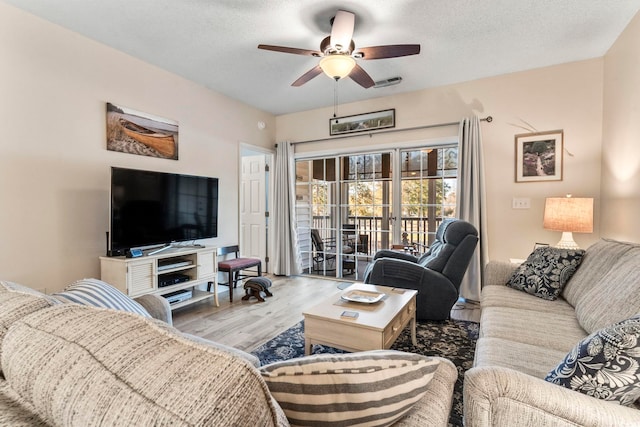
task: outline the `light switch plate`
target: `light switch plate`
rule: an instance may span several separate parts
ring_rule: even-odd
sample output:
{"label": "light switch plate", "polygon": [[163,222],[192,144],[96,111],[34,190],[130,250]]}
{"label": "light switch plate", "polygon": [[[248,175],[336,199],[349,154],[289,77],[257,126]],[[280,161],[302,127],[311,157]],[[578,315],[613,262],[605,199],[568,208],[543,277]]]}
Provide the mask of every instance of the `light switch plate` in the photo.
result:
{"label": "light switch plate", "polygon": [[529,209],[530,207],[530,198],[513,198],[512,203],[512,208],[515,209]]}

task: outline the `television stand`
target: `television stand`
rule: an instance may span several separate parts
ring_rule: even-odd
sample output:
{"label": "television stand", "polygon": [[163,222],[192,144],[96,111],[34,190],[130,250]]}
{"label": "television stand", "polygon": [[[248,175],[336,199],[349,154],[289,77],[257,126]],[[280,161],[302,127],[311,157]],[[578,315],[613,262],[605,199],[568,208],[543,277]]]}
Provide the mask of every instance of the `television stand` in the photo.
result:
{"label": "television stand", "polygon": [[[160,252],[156,250],[141,257],[133,258],[100,256],[101,266],[101,279],[117,288],[129,296],[134,298],[147,294],[156,294],[162,296],[173,294],[178,291],[187,290],[191,291],[191,297],[170,304],[172,310],[213,297],[215,305],[219,306],[217,291],[217,248],[210,246],[195,248],[168,245],[162,248]],[[209,284],[213,284],[213,292],[206,291]]]}

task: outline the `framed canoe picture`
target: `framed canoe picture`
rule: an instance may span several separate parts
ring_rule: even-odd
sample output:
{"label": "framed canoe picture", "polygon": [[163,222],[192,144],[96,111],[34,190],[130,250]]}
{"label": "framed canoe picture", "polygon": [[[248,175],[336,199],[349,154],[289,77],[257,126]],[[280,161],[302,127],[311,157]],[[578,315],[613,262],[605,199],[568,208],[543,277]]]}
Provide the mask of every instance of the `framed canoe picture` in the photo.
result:
{"label": "framed canoe picture", "polygon": [[107,150],[167,159],[178,160],[178,123],[172,120],[137,111],[129,108],[106,103],[107,123]]}

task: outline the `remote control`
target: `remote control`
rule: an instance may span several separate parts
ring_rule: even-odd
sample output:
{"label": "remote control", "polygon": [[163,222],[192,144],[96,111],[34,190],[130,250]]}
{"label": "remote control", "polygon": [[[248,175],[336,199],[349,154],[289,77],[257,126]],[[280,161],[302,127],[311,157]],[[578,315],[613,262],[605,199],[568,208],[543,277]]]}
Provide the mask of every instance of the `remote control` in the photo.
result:
{"label": "remote control", "polygon": [[356,319],[357,318],[359,314],[358,312],[350,311],[343,311],[340,317],[352,319]]}

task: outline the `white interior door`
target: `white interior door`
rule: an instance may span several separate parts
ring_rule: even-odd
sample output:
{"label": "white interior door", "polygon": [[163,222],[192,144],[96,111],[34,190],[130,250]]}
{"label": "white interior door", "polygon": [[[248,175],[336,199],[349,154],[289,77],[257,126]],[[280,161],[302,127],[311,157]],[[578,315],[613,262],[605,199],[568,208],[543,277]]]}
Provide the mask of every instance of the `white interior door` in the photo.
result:
{"label": "white interior door", "polygon": [[240,220],[240,248],[242,256],[262,259],[265,267],[266,245],[266,188],[265,155],[257,155],[253,156],[242,156],[241,161],[241,171]]}

